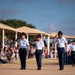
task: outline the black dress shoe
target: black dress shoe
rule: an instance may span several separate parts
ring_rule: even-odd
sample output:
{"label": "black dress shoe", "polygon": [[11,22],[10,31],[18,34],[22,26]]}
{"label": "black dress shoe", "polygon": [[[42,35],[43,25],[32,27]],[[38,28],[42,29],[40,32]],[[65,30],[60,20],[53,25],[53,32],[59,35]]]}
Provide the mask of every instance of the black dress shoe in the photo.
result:
{"label": "black dress shoe", "polygon": [[63,67],[62,69],[58,69],[60,70],[64,70]]}
{"label": "black dress shoe", "polygon": [[41,70],[41,68],[36,69],[39,70]]}
{"label": "black dress shoe", "polygon": [[20,68],[20,70],[25,70],[27,68]]}

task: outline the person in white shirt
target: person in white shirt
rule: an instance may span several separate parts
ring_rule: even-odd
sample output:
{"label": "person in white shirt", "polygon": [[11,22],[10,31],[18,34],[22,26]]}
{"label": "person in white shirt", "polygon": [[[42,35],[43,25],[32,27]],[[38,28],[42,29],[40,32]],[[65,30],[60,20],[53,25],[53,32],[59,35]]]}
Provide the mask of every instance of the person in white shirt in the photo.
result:
{"label": "person in white shirt", "polygon": [[26,40],[27,35],[23,32],[21,35],[21,37],[17,40],[19,44],[20,50],[19,48],[19,53],[21,64],[21,68],[19,69],[23,70],[26,69],[26,60],[27,48],[29,47],[29,43],[27,39]]}
{"label": "person in white shirt", "polygon": [[71,46],[71,53],[72,63],[73,68],[75,64],[75,40],[74,38],[73,43]]}
{"label": "person in white shirt", "polygon": [[50,58],[53,59],[53,50],[51,50],[50,53]]}
{"label": "person in white shirt", "polygon": [[[65,50],[67,47],[67,43],[66,38],[63,37],[63,34],[60,30],[57,35],[55,37],[53,41],[54,43],[57,42],[57,49],[58,53],[59,65],[60,69],[58,70],[64,70],[64,60],[65,60],[64,56]],[[58,35],[58,39],[57,37]]]}
{"label": "person in white shirt", "polygon": [[42,61],[41,57],[42,59],[42,54],[44,54],[44,44],[42,40],[41,39],[41,34],[38,34],[37,37],[37,41],[34,42],[34,43],[36,50],[35,54],[36,58],[37,66],[37,70],[41,70],[42,64],[41,66]]}
{"label": "person in white shirt", "polygon": [[2,49],[1,52],[0,62],[3,63],[7,63],[7,59],[6,52],[5,53],[4,49]]}
{"label": "person in white shirt", "polygon": [[71,56],[71,45],[72,45],[70,40],[68,40],[67,49],[67,55],[68,61],[67,59],[67,64],[71,64],[72,63]]}

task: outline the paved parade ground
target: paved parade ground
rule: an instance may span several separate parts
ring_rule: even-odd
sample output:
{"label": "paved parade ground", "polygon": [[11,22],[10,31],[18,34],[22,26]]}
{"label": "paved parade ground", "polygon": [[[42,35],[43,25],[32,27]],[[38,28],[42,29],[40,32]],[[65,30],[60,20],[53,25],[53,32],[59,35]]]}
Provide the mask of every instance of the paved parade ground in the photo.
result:
{"label": "paved parade ground", "polygon": [[26,70],[22,70],[18,69],[20,68],[20,66],[19,62],[17,62],[14,64],[1,64],[0,67],[0,75],[75,75],[75,67],[70,66],[72,65],[67,65],[65,66],[65,70],[61,71],[59,71],[58,60],[56,59],[43,59],[43,65],[42,70],[38,71],[37,69],[36,71],[36,64],[35,59],[27,59],[27,69]]}

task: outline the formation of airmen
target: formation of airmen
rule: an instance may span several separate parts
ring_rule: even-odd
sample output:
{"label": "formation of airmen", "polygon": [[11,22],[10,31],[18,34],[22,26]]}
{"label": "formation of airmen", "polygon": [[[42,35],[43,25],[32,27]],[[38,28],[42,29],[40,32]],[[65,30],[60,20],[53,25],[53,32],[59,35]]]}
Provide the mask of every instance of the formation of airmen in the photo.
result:
{"label": "formation of airmen", "polygon": [[[29,43],[27,39],[25,38],[27,37],[25,33],[22,33],[20,38],[17,40],[19,44],[20,49],[19,47],[19,53],[21,64],[21,68],[19,69],[23,70],[26,69],[26,56],[27,50],[29,47]],[[35,55],[36,57],[37,66],[37,70],[41,70],[42,64],[41,66],[42,60],[41,58],[44,53],[44,44],[42,40],[41,39],[41,35],[39,33],[36,38],[37,38],[36,41],[35,40],[33,44],[36,49]]]}
{"label": "formation of airmen", "polygon": [[[64,70],[65,61],[64,63],[65,59],[64,57],[65,53],[67,54],[69,59],[71,58],[72,60],[72,66],[74,66],[75,62],[75,41],[74,39],[72,43],[70,42],[69,41],[67,45],[67,41],[66,38],[63,37],[63,34],[60,30],[57,35],[55,37],[53,41],[53,43],[56,43],[57,41],[57,50],[58,54],[59,66],[59,70]],[[19,44],[20,49],[19,47],[19,53],[21,65],[21,68],[19,69],[24,70],[26,69],[26,55],[27,51],[29,48],[29,41],[25,38],[28,36],[24,33],[22,33],[21,36],[17,41]],[[41,70],[42,64],[42,55],[44,55],[44,42],[42,40],[41,34],[38,34],[36,37],[36,41],[33,42],[35,43],[32,43],[34,46],[36,50],[35,53],[37,66],[37,70]]]}

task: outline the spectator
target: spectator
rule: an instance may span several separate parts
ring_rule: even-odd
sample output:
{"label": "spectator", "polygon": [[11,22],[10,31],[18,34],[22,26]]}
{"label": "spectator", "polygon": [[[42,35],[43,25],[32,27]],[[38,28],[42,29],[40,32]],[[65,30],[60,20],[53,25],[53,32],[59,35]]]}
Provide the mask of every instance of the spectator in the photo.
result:
{"label": "spectator", "polygon": [[6,63],[7,62],[7,58],[6,53],[3,48],[1,51],[1,55],[0,62],[2,63]]}

